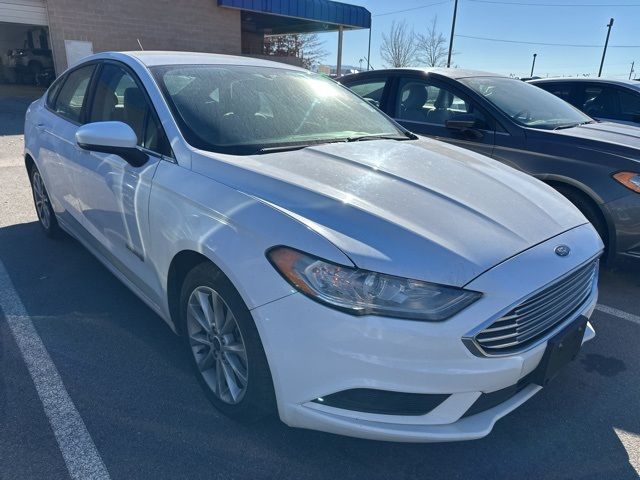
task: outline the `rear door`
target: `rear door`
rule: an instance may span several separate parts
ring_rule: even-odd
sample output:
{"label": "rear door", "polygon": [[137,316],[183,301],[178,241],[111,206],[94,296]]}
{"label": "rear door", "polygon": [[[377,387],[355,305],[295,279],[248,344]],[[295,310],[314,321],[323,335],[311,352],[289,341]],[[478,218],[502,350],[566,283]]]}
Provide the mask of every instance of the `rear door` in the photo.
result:
{"label": "rear door", "polygon": [[137,135],[139,148],[147,155],[147,162],[139,167],[133,166],[118,155],[82,150],[78,152],[82,173],[78,188],[84,222],[92,242],[108,260],[153,301],[157,303],[157,279],[147,258],[150,239],[148,219],[148,206],[152,180],[159,162],[172,161],[170,148],[163,130],[144,88],[132,71],[122,64],[115,62],[105,62],[101,66],[94,84],[93,93],[87,116],[88,122],[118,121],[128,124]]}
{"label": "rear door", "polygon": [[[456,87],[437,79],[426,78],[419,76],[399,76],[395,83],[395,94],[387,109],[387,113],[407,129],[415,133],[432,137],[488,156],[492,156],[495,139],[495,121],[474,101]],[[471,128],[452,128],[446,124],[448,120],[464,119],[473,119],[475,125]]]}
{"label": "rear door", "polygon": [[77,188],[81,172],[77,162],[77,156],[80,149],[76,144],[75,133],[84,120],[84,112],[89,87],[96,65],[90,64],[78,68],[66,74],[60,87],[55,96],[46,107],[48,114],[43,113],[42,122],[36,127],[42,132],[42,136],[51,142],[51,152],[44,157],[45,171],[45,177],[48,182],[47,188],[56,206],[56,211],[61,214],[62,222],[82,224],[81,206]]}

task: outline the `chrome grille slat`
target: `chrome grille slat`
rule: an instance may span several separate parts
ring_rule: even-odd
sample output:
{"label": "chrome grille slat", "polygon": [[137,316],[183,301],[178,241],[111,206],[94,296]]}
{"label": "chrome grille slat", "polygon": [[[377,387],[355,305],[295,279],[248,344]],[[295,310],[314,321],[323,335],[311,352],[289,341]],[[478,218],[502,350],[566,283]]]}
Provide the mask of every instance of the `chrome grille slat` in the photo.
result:
{"label": "chrome grille slat", "polygon": [[[579,306],[588,296],[591,290],[591,285],[588,285],[581,290],[574,292],[573,296],[565,299],[561,302],[554,305],[554,312],[563,311],[566,307]],[[546,311],[546,315],[543,313],[537,315],[535,319],[531,319],[521,323],[518,326],[518,331],[523,335],[540,323],[545,322],[544,317],[548,315],[550,314]],[[550,316],[553,317],[555,313]]]}
{"label": "chrome grille slat", "polygon": [[486,328],[476,334],[474,338],[479,347],[489,354],[515,353],[526,348],[551,330],[576,314],[590,297],[597,279],[598,261],[594,260],[577,269],[566,277],[546,287],[531,297],[522,302]]}
{"label": "chrome grille slat", "polygon": [[[539,321],[549,313],[546,310],[538,313],[534,316],[525,320],[506,325],[501,325],[493,328],[489,327],[478,334],[478,339],[485,341],[492,341],[515,336],[525,334],[531,329],[536,327]],[[570,305],[575,303],[576,299],[589,294],[592,288],[591,284],[582,285],[582,290],[571,291],[571,295],[566,295],[562,297],[561,301],[554,304],[554,309],[562,309],[566,305]],[[502,332],[510,329],[516,329],[516,332],[510,335],[488,336],[485,334],[496,332]]]}
{"label": "chrome grille slat", "polygon": [[580,277],[575,279],[575,282],[565,282],[543,296],[538,301],[530,303],[524,307],[522,305],[516,308],[515,311],[518,316],[530,314],[543,308],[551,302],[554,302],[559,295],[564,294],[568,294],[572,290],[579,287],[581,285],[581,281],[586,279],[586,277],[593,275],[593,272],[586,271],[580,275]]}

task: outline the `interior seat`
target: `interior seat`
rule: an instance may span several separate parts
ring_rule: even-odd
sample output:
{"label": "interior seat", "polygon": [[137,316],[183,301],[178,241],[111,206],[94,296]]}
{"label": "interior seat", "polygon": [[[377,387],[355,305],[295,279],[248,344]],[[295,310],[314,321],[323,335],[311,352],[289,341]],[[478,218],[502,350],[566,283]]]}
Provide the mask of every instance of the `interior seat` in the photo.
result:
{"label": "interior seat", "polygon": [[434,103],[434,109],[428,112],[427,117],[427,122],[440,125],[444,125],[447,120],[451,118],[452,114],[450,108],[453,102],[453,94],[445,90],[441,89],[435,102]]}
{"label": "interior seat", "polygon": [[406,120],[420,122],[425,122],[426,118],[424,106],[428,99],[428,92],[424,85],[417,84],[409,85],[408,92],[409,92],[407,98],[401,103],[401,119]]}

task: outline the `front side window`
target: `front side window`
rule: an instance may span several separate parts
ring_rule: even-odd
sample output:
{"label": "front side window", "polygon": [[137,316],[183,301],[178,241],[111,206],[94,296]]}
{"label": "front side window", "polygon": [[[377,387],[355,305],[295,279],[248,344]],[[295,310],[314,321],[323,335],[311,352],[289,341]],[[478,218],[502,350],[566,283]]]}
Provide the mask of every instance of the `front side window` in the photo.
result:
{"label": "front side window", "polygon": [[396,106],[396,118],[400,120],[433,124],[445,127],[446,121],[459,114],[469,114],[473,115],[477,123],[478,128],[488,128],[488,123],[484,114],[480,111],[468,99],[463,99],[445,87],[431,84],[427,81],[422,80],[402,79]]}
{"label": "front side window", "polygon": [[162,130],[159,126],[144,93],[132,77],[125,69],[113,64],[105,64],[96,83],[95,92],[89,116],[89,122],[112,121],[119,121],[128,124],[136,134],[139,146],[163,154],[167,154],[168,147]]}
{"label": "front side window", "polygon": [[569,104],[548,92],[535,86],[519,80],[501,77],[472,77],[459,80],[483,97],[516,123],[527,127],[551,130],[558,128],[565,128],[585,123],[589,123],[593,120]]}
{"label": "front side window", "polygon": [[92,74],[94,70],[94,64],[76,69],[68,74],[55,100],[54,111],[61,116],[73,122],[78,123],[81,121],[81,115],[84,101]]}
{"label": "front side window", "polygon": [[236,154],[253,154],[271,148],[345,141],[352,137],[375,136],[404,136],[401,130],[381,113],[356,95],[338,84],[321,76],[295,70],[233,65],[176,65],[159,67],[152,69],[187,141],[195,147],[216,152]]}
{"label": "front side window", "polygon": [[535,86],[538,86],[558,97],[568,102],[572,103],[572,89],[570,85],[565,83],[542,83]]}
{"label": "front side window", "polygon": [[386,83],[386,78],[376,78],[374,79],[368,79],[355,82],[348,85],[349,88],[362,98],[377,107],[380,106]]}
{"label": "front side window", "polygon": [[595,85],[591,86],[585,86],[580,89],[581,97],[581,108],[584,112],[593,117],[614,118],[619,118],[620,114],[616,89],[606,86]]}

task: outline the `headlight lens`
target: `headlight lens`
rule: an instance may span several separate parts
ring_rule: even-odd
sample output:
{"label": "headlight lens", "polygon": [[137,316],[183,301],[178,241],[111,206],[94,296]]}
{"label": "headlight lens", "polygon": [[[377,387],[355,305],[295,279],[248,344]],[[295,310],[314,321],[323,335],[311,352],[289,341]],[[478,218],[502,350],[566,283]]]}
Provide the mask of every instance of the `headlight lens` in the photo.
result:
{"label": "headlight lens", "polygon": [[287,247],[276,247],[267,253],[269,259],[282,276],[298,290],[311,298],[335,308],[357,315],[375,315],[429,321],[442,321],[454,315],[481,297],[480,293],[453,287],[377,273],[335,264]]}
{"label": "headlight lens", "polygon": [[624,186],[640,194],[640,174],[632,172],[620,172],[613,175],[613,178]]}

